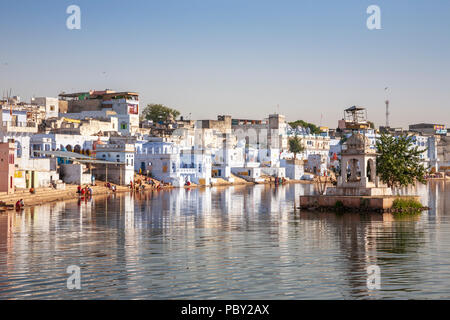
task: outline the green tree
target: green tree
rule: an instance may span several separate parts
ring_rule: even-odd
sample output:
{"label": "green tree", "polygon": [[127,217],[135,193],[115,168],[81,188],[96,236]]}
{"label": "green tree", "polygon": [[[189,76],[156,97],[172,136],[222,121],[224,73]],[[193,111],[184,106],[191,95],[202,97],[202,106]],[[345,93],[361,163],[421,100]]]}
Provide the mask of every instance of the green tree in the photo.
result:
{"label": "green tree", "polygon": [[170,115],[172,115],[174,119],[180,115],[179,111],[168,107],[162,104],[148,104],[142,112],[141,118],[144,119],[148,120],[152,120],[154,122],[166,121],[168,120]]}
{"label": "green tree", "polygon": [[301,142],[301,140],[298,136],[294,136],[294,137],[289,138],[288,142],[289,144],[289,151],[293,153],[294,155],[294,161],[296,158],[297,153],[300,153],[304,151],[305,149]]}
{"label": "green tree", "polygon": [[390,187],[401,187],[413,184],[417,181],[423,183],[427,182],[424,177],[427,170],[421,162],[420,155],[425,151],[419,149],[418,146],[414,146],[412,136],[404,135],[396,137],[386,134],[382,134],[376,144],[378,152],[377,161],[377,173],[380,177],[380,179]]}
{"label": "green tree", "polygon": [[290,122],[289,121],[289,125],[293,128],[295,128],[299,126],[305,128],[309,128],[312,134],[320,134],[321,132],[320,128],[315,125],[316,124],[309,123],[305,121],[301,120],[296,120],[298,121]]}

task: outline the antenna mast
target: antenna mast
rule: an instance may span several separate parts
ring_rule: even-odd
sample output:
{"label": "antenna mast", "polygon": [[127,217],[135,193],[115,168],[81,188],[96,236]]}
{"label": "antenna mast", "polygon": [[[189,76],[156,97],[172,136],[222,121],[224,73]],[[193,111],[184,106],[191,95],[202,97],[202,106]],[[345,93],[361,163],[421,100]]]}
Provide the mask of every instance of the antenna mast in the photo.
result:
{"label": "antenna mast", "polygon": [[389,106],[388,91],[389,87],[385,87],[386,101],[385,99],[386,111],[386,127],[390,127],[389,117],[390,113],[389,110]]}
{"label": "antenna mast", "polygon": [[387,100],[385,101],[386,107],[386,127],[390,127],[389,118],[390,113],[389,112],[389,100]]}

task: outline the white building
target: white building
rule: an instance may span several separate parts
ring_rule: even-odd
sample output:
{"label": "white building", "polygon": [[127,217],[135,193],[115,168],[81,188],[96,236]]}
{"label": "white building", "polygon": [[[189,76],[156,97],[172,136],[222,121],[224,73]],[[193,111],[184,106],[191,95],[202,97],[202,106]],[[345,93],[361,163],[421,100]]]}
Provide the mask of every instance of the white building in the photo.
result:
{"label": "white building", "polygon": [[59,103],[58,98],[48,97],[37,97],[35,98],[31,98],[31,104],[33,105],[44,106],[45,108],[45,119],[52,118],[57,118],[59,113]]}
{"label": "white building", "polygon": [[123,93],[116,93],[105,96],[102,104],[104,108],[110,108],[117,113],[117,115],[119,126],[118,131],[125,135],[133,135],[139,128],[139,104],[138,93],[125,92]]}
{"label": "white building", "polygon": [[58,96],[62,99],[68,102],[68,113],[62,116],[82,120],[84,116],[95,119],[103,119],[111,117],[117,117],[118,121],[118,131],[125,136],[130,136],[135,134],[139,129],[139,97],[138,93],[132,92],[117,92],[107,89],[103,91],[96,91],[92,90],[88,92],[70,93],[63,93]]}
{"label": "white building", "polygon": [[134,182],[135,150],[134,144],[109,142],[108,144],[98,144],[96,148],[96,159],[102,160],[117,164],[106,164],[101,166],[100,170],[96,170],[96,177],[99,176],[106,179],[106,175],[108,180],[121,185],[127,185],[131,182]]}
{"label": "white building", "polygon": [[153,177],[159,180],[170,183],[175,186],[183,186],[187,181],[202,185],[209,185],[211,182],[211,168],[212,164],[210,151],[204,151],[186,148],[181,148],[177,146],[172,142],[164,141],[161,137],[160,141],[151,141],[143,144],[136,156],[136,161],[134,167],[136,171],[140,170],[144,174],[149,174]]}
{"label": "white building", "polygon": [[419,147],[417,148],[423,152],[419,155],[423,164],[427,168],[436,167],[438,161],[437,140],[435,136],[425,136],[417,134],[412,135],[412,140],[415,147]]}
{"label": "white building", "polygon": [[302,179],[302,178],[304,174],[304,164],[303,160],[286,159],[282,159],[281,161],[281,165],[285,170],[286,177],[290,179],[298,180]]}
{"label": "white building", "polygon": [[0,110],[0,142],[14,141],[15,145],[15,163],[16,167],[14,180],[16,188],[48,187],[52,181],[58,180],[59,176],[56,172],[56,159],[46,158],[33,154],[31,146],[31,141],[38,131],[37,123],[30,120],[30,116],[29,112],[22,110],[4,108]]}

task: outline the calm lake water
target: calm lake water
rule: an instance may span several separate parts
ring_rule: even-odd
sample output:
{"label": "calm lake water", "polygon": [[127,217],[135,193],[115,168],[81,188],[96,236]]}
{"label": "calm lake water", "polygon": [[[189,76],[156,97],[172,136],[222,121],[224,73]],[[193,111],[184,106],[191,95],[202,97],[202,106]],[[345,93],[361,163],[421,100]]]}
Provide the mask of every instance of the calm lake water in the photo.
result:
{"label": "calm lake water", "polygon": [[[313,186],[296,184],[276,188],[262,185],[199,189],[161,191],[139,195],[121,194],[95,197],[89,202],[72,201],[55,203],[27,209],[22,213],[0,214],[0,299],[362,299],[435,299],[450,298],[450,183],[436,182],[420,187],[416,190],[431,210],[415,217],[396,219],[387,214],[350,214],[318,213],[294,210],[294,200],[298,203],[298,196],[312,192]],[[376,264],[381,268],[381,290],[367,290],[367,266]],[[81,290],[67,290],[67,266],[76,265],[81,268]]]}

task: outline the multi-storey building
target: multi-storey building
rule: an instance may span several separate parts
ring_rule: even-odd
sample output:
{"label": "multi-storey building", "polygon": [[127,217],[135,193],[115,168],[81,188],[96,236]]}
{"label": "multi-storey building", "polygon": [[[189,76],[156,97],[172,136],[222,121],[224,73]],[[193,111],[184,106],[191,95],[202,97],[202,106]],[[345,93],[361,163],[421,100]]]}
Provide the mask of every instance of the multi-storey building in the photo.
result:
{"label": "multi-storey building", "polygon": [[14,182],[15,164],[15,156],[14,151],[15,147],[13,142],[6,142],[4,143],[0,143],[0,192],[13,193],[15,184]]}
{"label": "multi-storey building", "polygon": [[96,159],[109,162],[112,164],[99,164],[95,171],[96,175],[106,180],[122,185],[126,185],[134,181],[135,153],[135,145],[130,143],[113,140],[106,144],[98,144],[96,147]]}
{"label": "multi-storey building", "polygon": [[139,97],[138,93],[132,92],[117,92],[107,89],[103,91],[94,91],[75,93],[64,93],[60,94],[60,98],[68,102],[68,112],[64,115],[69,118],[75,119],[94,118],[92,119],[116,117],[118,122],[118,131],[123,135],[132,135],[139,130]]}
{"label": "multi-storey building", "polygon": [[36,106],[42,106],[46,109],[44,109],[45,113],[45,119],[53,118],[57,118],[59,115],[59,102],[58,98],[48,97],[37,97],[35,98],[31,98],[31,105]]}
{"label": "multi-storey building", "polygon": [[155,178],[170,183],[175,186],[183,186],[187,181],[202,185],[209,185],[211,182],[211,152],[206,150],[201,150],[193,148],[183,148],[178,145],[163,138],[160,138],[143,144],[136,156],[136,161],[134,166],[135,170],[145,174],[149,174]]}

